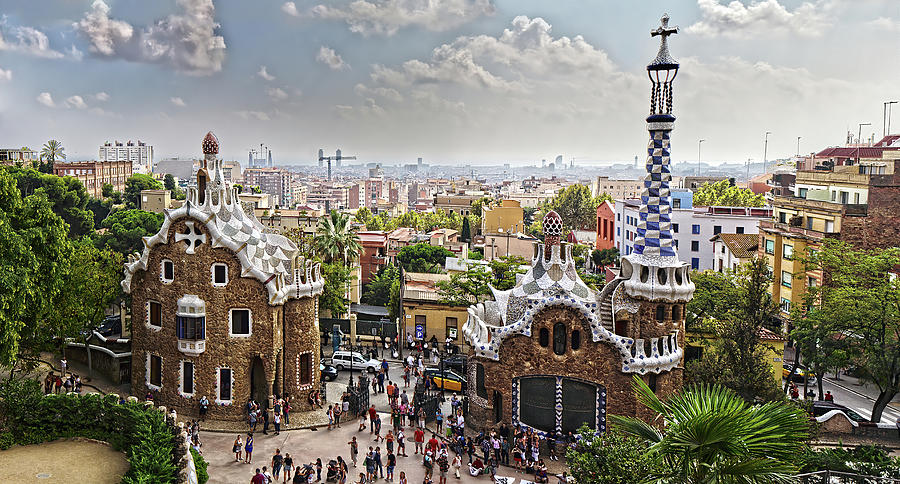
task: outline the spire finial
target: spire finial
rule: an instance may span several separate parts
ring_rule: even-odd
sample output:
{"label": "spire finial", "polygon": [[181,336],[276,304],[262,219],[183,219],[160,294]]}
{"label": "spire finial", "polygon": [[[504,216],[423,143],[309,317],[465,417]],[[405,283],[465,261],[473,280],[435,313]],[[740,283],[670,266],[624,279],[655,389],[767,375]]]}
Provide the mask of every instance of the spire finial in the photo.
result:
{"label": "spire finial", "polygon": [[671,56],[668,51],[667,40],[668,36],[673,35],[678,33],[679,29],[677,26],[671,27],[668,26],[670,18],[666,12],[661,18],[661,25],[655,29],[651,31],[651,37],[660,36],[661,42],[659,51],[651,66],[658,65],[677,65],[677,63]]}

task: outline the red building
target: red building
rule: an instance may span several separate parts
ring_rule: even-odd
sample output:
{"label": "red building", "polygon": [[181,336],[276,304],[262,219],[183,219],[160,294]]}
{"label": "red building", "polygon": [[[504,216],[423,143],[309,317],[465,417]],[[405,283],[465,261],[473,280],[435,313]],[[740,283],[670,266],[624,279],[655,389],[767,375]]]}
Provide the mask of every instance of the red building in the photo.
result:
{"label": "red building", "polygon": [[612,249],[615,245],[614,241],[615,235],[615,210],[613,202],[605,201],[597,207],[597,224],[595,250]]}
{"label": "red building", "polygon": [[372,278],[382,267],[386,265],[387,241],[387,234],[382,231],[364,231],[358,233],[362,247],[360,255],[361,277],[362,284],[368,284]]}

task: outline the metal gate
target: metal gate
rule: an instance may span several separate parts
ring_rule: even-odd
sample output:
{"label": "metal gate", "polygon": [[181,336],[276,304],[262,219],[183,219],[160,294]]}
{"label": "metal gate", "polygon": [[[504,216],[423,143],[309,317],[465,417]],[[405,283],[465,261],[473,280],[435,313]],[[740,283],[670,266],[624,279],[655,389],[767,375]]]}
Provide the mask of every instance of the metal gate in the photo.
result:
{"label": "metal gate", "polygon": [[119,362],[119,384],[131,384],[131,361],[123,361],[125,360]]}
{"label": "metal gate", "polygon": [[422,384],[416,386],[413,399],[413,403],[417,413],[420,408],[424,410],[426,423],[434,421],[436,418],[436,412],[442,401],[440,393],[436,392],[426,392]]}
{"label": "metal gate", "polygon": [[348,386],[347,396],[349,404],[349,410],[353,416],[358,416],[366,412],[369,406],[369,382],[367,377],[363,375],[360,375],[357,384]]}

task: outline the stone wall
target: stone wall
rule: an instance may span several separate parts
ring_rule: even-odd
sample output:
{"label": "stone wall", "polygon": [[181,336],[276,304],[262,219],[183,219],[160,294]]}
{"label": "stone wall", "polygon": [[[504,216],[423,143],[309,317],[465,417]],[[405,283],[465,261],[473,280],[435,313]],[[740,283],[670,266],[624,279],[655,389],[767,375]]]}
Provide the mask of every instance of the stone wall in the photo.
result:
{"label": "stone wall", "polygon": [[[318,305],[317,298],[307,298],[300,300],[290,300],[285,304],[284,311],[285,325],[286,329],[284,343],[284,392],[292,396],[291,405],[295,411],[312,410],[307,397],[311,391],[319,388],[321,373],[319,369],[320,361],[320,333],[318,317]],[[299,357],[308,352],[311,356],[311,383],[302,385],[299,372]]]}
{"label": "stone wall", "polygon": [[[557,375],[581,379],[601,385],[606,389],[607,414],[634,416],[648,419],[653,416],[637,404],[632,388],[632,375],[621,372],[621,359],[617,349],[606,343],[592,341],[590,325],[574,310],[562,307],[549,307],[533,317],[530,337],[519,335],[511,336],[501,345],[499,361],[473,357],[472,361],[483,364],[488,401],[472,397],[476,395],[476,379],[469,375],[470,417],[467,421],[475,428],[491,427],[494,423],[494,410],[492,406],[495,391],[502,395],[502,421],[511,423],[512,411],[512,382],[514,378],[531,375]],[[646,336],[653,337],[664,335],[679,325],[683,329],[683,321],[665,321],[662,327],[651,317],[649,321],[639,315],[655,314],[656,304],[644,303],[635,320],[630,322],[629,327],[641,327]],[[645,383],[654,378],[658,396],[664,396],[680,389],[683,383],[682,368],[677,368],[670,372],[652,377],[648,375],[643,376]],[[564,355],[556,355],[553,348],[553,326],[561,322],[567,326],[567,346]],[[572,333],[576,330],[582,332],[580,349],[572,350]],[[549,334],[549,345],[543,348],[540,344],[540,329],[546,329]],[[683,344],[683,331],[679,336],[679,344]],[[668,314],[671,318],[671,305],[666,305],[669,309]]]}
{"label": "stone wall", "polygon": [[900,180],[894,180],[899,175],[888,175],[872,176],[872,184],[869,188],[867,216],[843,216],[841,222],[841,230],[840,239],[845,241],[857,248],[864,249],[884,248],[895,246],[900,238]]}
{"label": "stone wall", "polygon": [[[148,260],[148,270],[136,272],[132,285],[133,321],[132,393],[141,397],[147,392],[147,370],[148,352],[162,357],[162,387],[153,393],[156,403],[173,408],[186,415],[196,415],[199,399],[205,394],[210,401],[209,417],[216,419],[242,419],[243,405],[250,397],[250,372],[254,357],[260,357],[264,365],[266,378],[270,388],[275,379],[276,357],[282,348],[280,321],[282,308],[268,305],[268,292],[259,280],[240,277],[242,269],[240,262],[229,249],[210,247],[210,237],[203,224],[195,223],[207,236],[207,242],[197,247],[195,254],[186,254],[183,242],[175,242],[174,233],[186,231],[185,219],[172,223],[167,243],[154,247]],[[206,304],[206,350],[198,356],[187,355],[178,350],[175,323],[176,301],[186,294],[198,295]],[[233,308],[247,308],[251,310],[251,337],[229,337],[229,311]],[[232,405],[217,405],[217,367],[230,367],[233,371]],[[192,361],[194,365],[194,394],[188,398],[180,394],[181,361]],[[162,327],[156,330],[147,325],[147,301],[159,301],[162,306]],[[225,263],[228,267],[228,284],[224,287],[213,287],[211,269],[213,263]],[[172,260],[174,264],[174,281],[165,284],[160,277],[162,259]]]}

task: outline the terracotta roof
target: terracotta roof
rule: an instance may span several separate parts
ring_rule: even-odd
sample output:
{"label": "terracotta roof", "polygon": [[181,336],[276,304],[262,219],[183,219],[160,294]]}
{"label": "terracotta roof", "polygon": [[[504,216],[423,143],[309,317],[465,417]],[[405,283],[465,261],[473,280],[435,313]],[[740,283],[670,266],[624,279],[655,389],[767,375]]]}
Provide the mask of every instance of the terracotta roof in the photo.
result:
{"label": "terracotta roof", "polygon": [[751,258],[756,254],[758,247],[758,234],[740,234],[720,233],[713,237],[710,241],[721,240],[726,245],[733,256],[740,259]]}
{"label": "terracotta roof", "polygon": [[827,148],[816,154],[816,158],[825,157],[850,158],[883,158],[883,151],[894,151],[900,149],[900,147],[887,147],[877,146],[875,147],[837,147]]}
{"label": "terracotta roof", "polygon": [[765,328],[760,328],[758,334],[760,339],[770,341],[785,341],[785,339],[776,333],[772,331]]}

